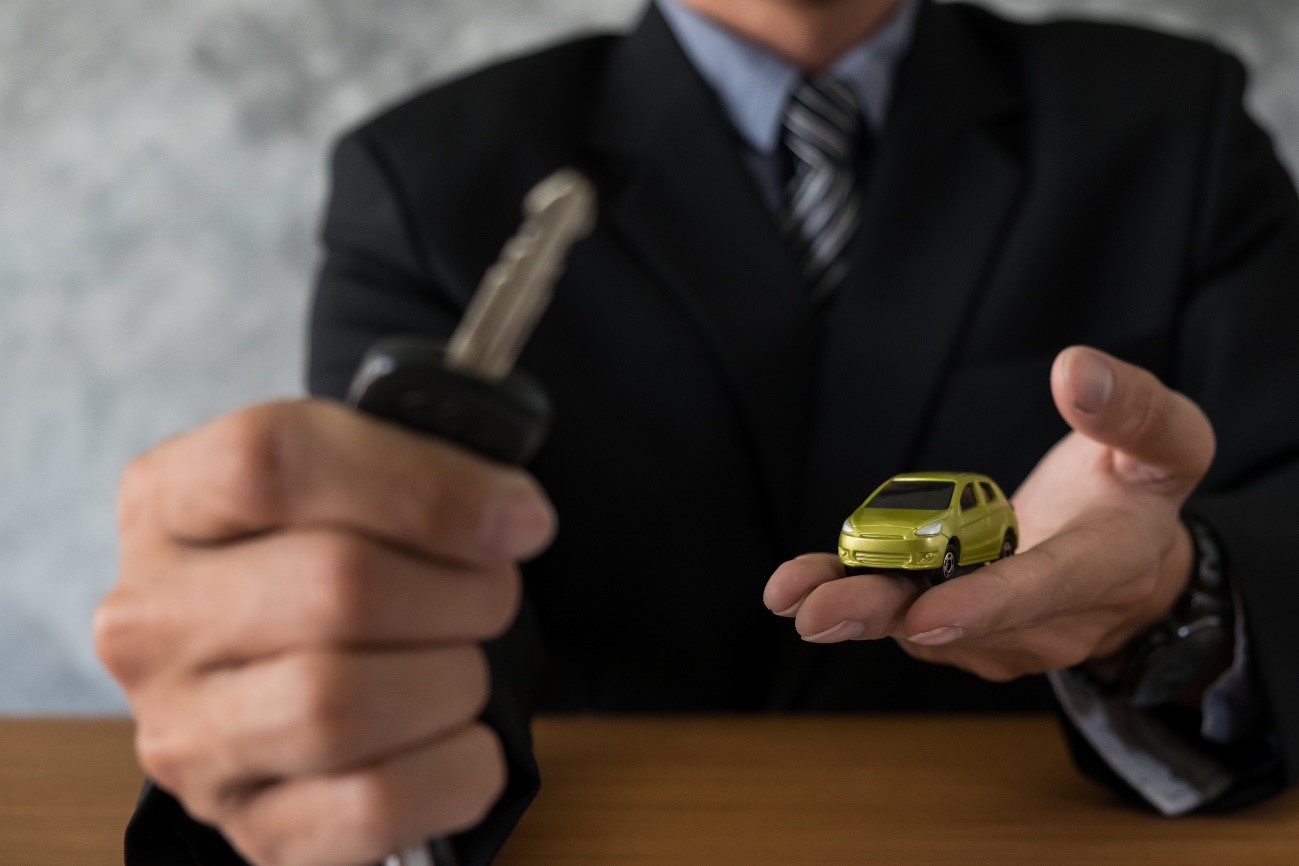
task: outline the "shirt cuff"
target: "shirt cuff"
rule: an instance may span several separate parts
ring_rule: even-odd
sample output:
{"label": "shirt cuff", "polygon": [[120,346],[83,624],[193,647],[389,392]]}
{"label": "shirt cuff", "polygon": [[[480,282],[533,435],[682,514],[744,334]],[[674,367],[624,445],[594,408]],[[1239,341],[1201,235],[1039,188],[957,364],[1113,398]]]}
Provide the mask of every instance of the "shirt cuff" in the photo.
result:
{"label": "shirt cuff", "polygon": [[1088,742],[1111,768],[1152,806],[1167,817],[1186,814],[1222,796],[1236,783],[1236,777],[1229,766],[1188,742],[1150,711],[1133,707],[1120,697],[1103,695],[1081,674],[1068,670],[1049,672],[1048,679],[1064,712]]}
{"label": "shirt cuff", "polygon": [[[1151,711],[1133,707],[1121,696],[1103,695],[1086,676],[1067,670],[1048,673],[1048,679],[1064,712],[1106,763],[1163,815],[1172,816],[1188,813],[1222,796],[1237,780],[1232,768],[1166,725]],[[1201,735],[1207,743],[1225,745],[1264,734],[1266,714],[1250,669],[1250,650],[1243,606],[1237,590],[1233,584],[1234,620],[1234,646],[1231,667],[1210,685],[1201,699]]]}

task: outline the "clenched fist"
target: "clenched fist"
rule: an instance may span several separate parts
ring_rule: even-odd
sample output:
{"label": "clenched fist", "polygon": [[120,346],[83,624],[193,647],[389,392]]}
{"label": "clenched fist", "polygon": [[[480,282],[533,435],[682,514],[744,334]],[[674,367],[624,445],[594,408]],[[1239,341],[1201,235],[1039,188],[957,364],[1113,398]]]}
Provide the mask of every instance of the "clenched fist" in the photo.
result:
{"label": "clenched fist", "polygon": [[124,473],[119,498],[120,576],[94,619],[97,652],[127,693],[137,724],[136,750],[144,770],[197,818],[216,826],[247,859],[262,865],[328,866],[374,862],[405,844],[473,825],[491,808],[506,782],[503,754],[496,735],[476,721],[489,696],[489,676],[481,643],[505,632],[517,613],[521,591],[517,562],[543,550],[554,532],[554,511],[532,477],[324,401],[295,401],[247,408],[165,442],[134,460]]}

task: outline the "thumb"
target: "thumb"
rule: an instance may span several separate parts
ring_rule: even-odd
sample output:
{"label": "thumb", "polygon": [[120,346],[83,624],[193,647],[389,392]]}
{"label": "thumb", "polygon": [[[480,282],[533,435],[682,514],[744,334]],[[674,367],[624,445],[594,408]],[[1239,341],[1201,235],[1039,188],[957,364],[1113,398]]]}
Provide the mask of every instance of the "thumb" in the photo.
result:
{"label": "thumb", "polygon": [[1188,493],[1206,472],[1216,450],[1212,425],[1201,409],[1189,398],[1169,388],[1151,373],[1091,347],[1075,346],[1064,350],[1056,357],[1051,376],[1052,393],[1059,413],[1076,432],[1116,451],[1113,469],[1125,481],[1164,484]]}

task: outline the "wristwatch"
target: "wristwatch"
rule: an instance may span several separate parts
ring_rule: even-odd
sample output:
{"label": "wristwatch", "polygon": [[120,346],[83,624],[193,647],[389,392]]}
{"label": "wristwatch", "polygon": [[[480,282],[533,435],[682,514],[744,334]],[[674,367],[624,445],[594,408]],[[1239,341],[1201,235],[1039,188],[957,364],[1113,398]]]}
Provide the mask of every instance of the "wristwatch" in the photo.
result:
{"label": "wristwatch", "polygon": [[1170,703],[1228,659],[1234,640],[1234,606],[1231,589],[1226,578],[1221,547],[1208,527],[1192,515],[1182,514],[1194,544],[1195,562],[1189,584],[1168,613],[1130,641],[1125,648],[1113,657],[1083,664],[1081,671],[1102,693],[1121,696],[1133,707],[1148,708]]}

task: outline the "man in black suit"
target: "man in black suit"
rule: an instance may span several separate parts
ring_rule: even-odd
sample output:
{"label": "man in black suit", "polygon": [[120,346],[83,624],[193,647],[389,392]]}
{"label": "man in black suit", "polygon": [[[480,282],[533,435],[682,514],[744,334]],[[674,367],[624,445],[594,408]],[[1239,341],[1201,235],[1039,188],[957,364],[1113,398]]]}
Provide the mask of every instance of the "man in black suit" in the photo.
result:
{"label": "man in black suit", "polygon": [[[122,578],[96,618],[98,649],[133,701],[141,761],[153,778],[128,835],[128,863],[302,863],[364,863],[414,839],[454,830],[464,860],[488,861],[536,789],[526,724],[531,710],[816,710],[1036,708],[1057,703],[1082,770],[1169,813],[1239,805],[1275,793],[1299,774],[1299,697],[1287,674],[1299,656],[1289,550],[1299,516],[1299,350],[1290,334],[1299,318],[1299,205],[1268,141],[1242,111],[1243,69],[1214,48],[1132,29],[1079,23],[1024,27],[970,7],[887,0],[664,0],[629,37],[592,37],[507,63],[420,95],[348,135],[338,148],[312,332],[311,390],[340,398],[365,347],[393,331],[446,336],[516,220],[523,192],[559,165],[582,168],[600,188],[601,226],[578,250],[521,364],[548,384],[558,416],[530,477],[314,399],[245,409],[157,446],[129,467],[121,492]],[[1024,553],[921,595],[909,580],[842,572],[829,552],[843,517],[885,476],[925,467],[983,470],[1016,491]],[[842,128],[857,135],[832,181],[819,186],[789,131],[799,120],[752,117],[728,89],[770,72],[789,106],[806,76],[822,121],[840,114],[820,98],[848,93]],[[827,223],[853,228],[842,245],[795,217],[798,196],[815,188]],[[1195,682],[1135,707],[1160,658]],[[1217,628],[1213,657],[1188,655],[1175,627]],[[710,59],[724,55],[749,71],[738,77]],[[810,248],[834,250],[814,273]]]}

